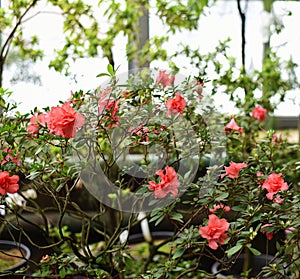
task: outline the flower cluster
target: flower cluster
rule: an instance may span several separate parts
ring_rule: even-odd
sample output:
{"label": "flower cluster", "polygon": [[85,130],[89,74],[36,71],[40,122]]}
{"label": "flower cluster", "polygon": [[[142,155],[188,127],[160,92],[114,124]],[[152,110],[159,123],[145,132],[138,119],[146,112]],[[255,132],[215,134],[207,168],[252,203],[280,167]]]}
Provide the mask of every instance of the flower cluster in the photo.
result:
{"label": "flower cluster", "polygon": [[[127,77],[126,81],[109,67],[109,72],[101,75],[110,78],[98,88],[85,92],[72,92],[70,99],[43,111],[36,109],[28,116],[17,115],[13,120],[1,116],[4,139],[2,143],[0,182],[1,214],[5,210],[6,216],[0,216],[2,223],[23,233],[21,222],[36,228],[47,244],[38,248],[50,247],[37,264],[33,276],[42,277],[46,274],[61,277],[83,275],[92,278],[130,278],[136,277],[153,278],[204,278],[209,272],[200,264],[208,259],[218,261],[226,268],[230,267],[242,253],[257,255],[263,252],[264,245],[256,245],[259,234],[269,242],[277,241],[277,264],[297,265],[299,218],[299,176],[296,172],[299,168],[299,146],[291,145],[279,134],[267,129],[265,124],[270,114],[263,101],[254,99],[246,104],[245,109],[234,115],[221,113],[214,106],[211,96],[204,91],[205,84],[202,77],[182,77],[163,70],[156,71],[142,70]],[[147,262],[132,251],[132,232],[139,226],[149,251]],[[162,228],[169,229],[162,242],[155,242],[156,231]],[[38,224],[33,224],[30,216],[22,213],[33,214],[43,220]],[[97,239],[96,248],[92,250],[89,239]],[[63,225],[67,217],[74,218],[68,226]],[[29,238],[30,244],[35,242],[27,232],[22,237]],[[71,226],[78,223],[80,228],[74,233]],[[281,272],[273,268],[270,272],[277,275]],[[17,222],[9,221],[14,214]],[[284,246],[290,247],[286,253]]]}

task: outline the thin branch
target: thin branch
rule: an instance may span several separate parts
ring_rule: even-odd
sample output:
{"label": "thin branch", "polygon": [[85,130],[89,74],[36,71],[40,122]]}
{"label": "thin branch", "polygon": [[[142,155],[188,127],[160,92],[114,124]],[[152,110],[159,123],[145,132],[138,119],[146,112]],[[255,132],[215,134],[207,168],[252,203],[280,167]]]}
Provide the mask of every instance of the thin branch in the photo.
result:
{"label": "thin branch", "polygon": [[11,42],[18,28],[22,23],[22,21],[25,16],[29,11],[39,0],[33,0],[32,2],[27,8],[17,21],[17,22],[13,29],[9,35],[3,46],[1,50],[0,57],[3,58],[3,62],[7,56],[8,51],[7,50],[4,56],[5,49],[9,49]]}
{"label": "thin branch", "polygon": [[238,10],[241,20],[241,27],[242,45],[242,70],[244,74],[245,72],[245,52],[246,40],[245,36],[246,30],[246,12],[247,8],[248,0],[246,0],[246,3],[244,11],[242,10],[241,5],[241,0],[237,0],[237,4]]}
{"label": "thin branch", "polygon": [[39,15],[40,14],[48,14],[59,15],[59,16],[63,15],[63,13],[51,11],[39,11],[37,12],[31,16],[23,20],[22,23],[24,23]]}

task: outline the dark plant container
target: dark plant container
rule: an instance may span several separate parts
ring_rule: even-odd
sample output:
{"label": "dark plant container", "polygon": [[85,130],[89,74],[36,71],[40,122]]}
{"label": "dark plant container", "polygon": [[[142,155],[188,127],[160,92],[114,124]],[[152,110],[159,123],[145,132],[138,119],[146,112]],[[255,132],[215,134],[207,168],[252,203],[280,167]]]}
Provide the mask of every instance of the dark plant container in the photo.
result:
{"label": "dark plant container", "polygon": [[29,248],[23,244],[21,243],[16,243],[12,241],[4,240],[0,240],[0,254],[3,254],[3,251],[9,251],[12,249],[16,249],[20,251],[22,256],[22,259],[16,263],[2,270],[0,270],[0,276],[2,279],[2,274],[15,271],[26,265],[27,261],[30,257],[31,256],[31,252]]}
{"label": "dark plant container", "polygon": [[[235,262],[229,270],[220,272],[221,268],[222,268],[221,263],[217,262],[214,263],[211,268],[211,272],[218,278],[225,278],[236,279],[245,278],[240,275],[243,271],[243,265],[245,257],[245,254],[241,254],[236,260]],[[266,277],[262,274],[260,274],[262,270],[262,268],[268,265],[274,258],[274,256],[261,254],[263,255],[255,256],[253,257],[253,261],[251,267],[250,277],[252,278],[267,279],[271,279],[274,277]]]}
{"label": "dark plant container", "polygon": [[[174,234],[174,232],[170,231],[152,231],[151,233],[153,240],[163,240],[173,236]],[[134,244],[138,243],[143,242],[145,241],[144,237],[142,233],[138,233],[130,235],[129,234],[128,240],[129,244]]]}

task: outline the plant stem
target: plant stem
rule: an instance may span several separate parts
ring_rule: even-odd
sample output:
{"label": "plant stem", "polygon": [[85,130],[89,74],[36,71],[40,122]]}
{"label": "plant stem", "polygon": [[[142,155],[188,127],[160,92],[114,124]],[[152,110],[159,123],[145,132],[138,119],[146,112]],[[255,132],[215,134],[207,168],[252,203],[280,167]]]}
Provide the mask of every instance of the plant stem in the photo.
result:
{"label": "plant stem", "polygon": [[253,256],[250,250],[246,247],[245,248],[245,258],[243,264],[243,272],[246,272],[252,265],[253,260]]}

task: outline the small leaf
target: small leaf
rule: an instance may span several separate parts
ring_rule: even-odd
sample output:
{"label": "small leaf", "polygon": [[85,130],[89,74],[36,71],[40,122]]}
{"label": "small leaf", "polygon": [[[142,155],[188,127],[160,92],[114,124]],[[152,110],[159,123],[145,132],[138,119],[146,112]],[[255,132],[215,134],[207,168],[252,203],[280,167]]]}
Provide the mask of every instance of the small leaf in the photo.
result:
{"label": "small leaf", "polygon": [[161,223],[164,219],[164,216],[163,215],[161,216],[160,217],[155,223],[155,227],[156,226]]}
{"label": "small leaf", "polygon": [[176,259],[182,256],[185,251],[186,250],[182,247],[178,249],[177,249],[174,254],[172,258],[172,259]]}
{"label": "small leaf", "polygon": [[97,265],[98,264],[103,260],[102,256],[99,256],[96,260]]}
{"label": "small leaf", "polygon": [[238,211],[242,211],[245,209],[241,206],[233,206],[231,209],[234,211],[240,212]]}
{"label": "small leaf", "polygon": [[170,215],[170,218],[173,220],[175,220],[183,223],[182,217],[183,218],[182,214],[178,213],[174,213]]}
{"label": "small leaf", "polygon": [[225,192],[226,193],[222,193],[216,197],[216,200],[219,201],[226,199],[229,195],[229,193]]}
{"label": "small leaf", "polygon": [[105,73],[101,73],[96,76],[96,77],[109,76],[111,76],[109,74]]}
{"label": "small leaf", "polygon": [[110,64],[107,65],[107,70],[110,75],[113,76],[115,74],[114,71],[113,66]]}
{"label": "small leaf", "polygon": [[227,256],[230,257],[241,249],[242,249],[243,245],[239,244],[231,248],[227,251],[226,252]]}
{"label": "small leaf", "polygon": [[257,256],[261,254],[261,252],[256,249],[252,247],[251,248],[251,244],[248,244],[247,246],[249,250],[253,253],[253,255]]}
{"label": "small leaf", "polygon": [[64,267],[60,270],[59,274],[60,278],[65,278],[66,274],[67,273],[65,268]]}
{"label": "small leaf", "polygon": [[147,187],[142,187],[136,191],[136,194],[144,194],[148,192],[149,191]]}
{"label": "small leaf", "polygon": [[62,183],[57,187],[56,192],[60,192],[60,191],[64,186],[66,184]]}

